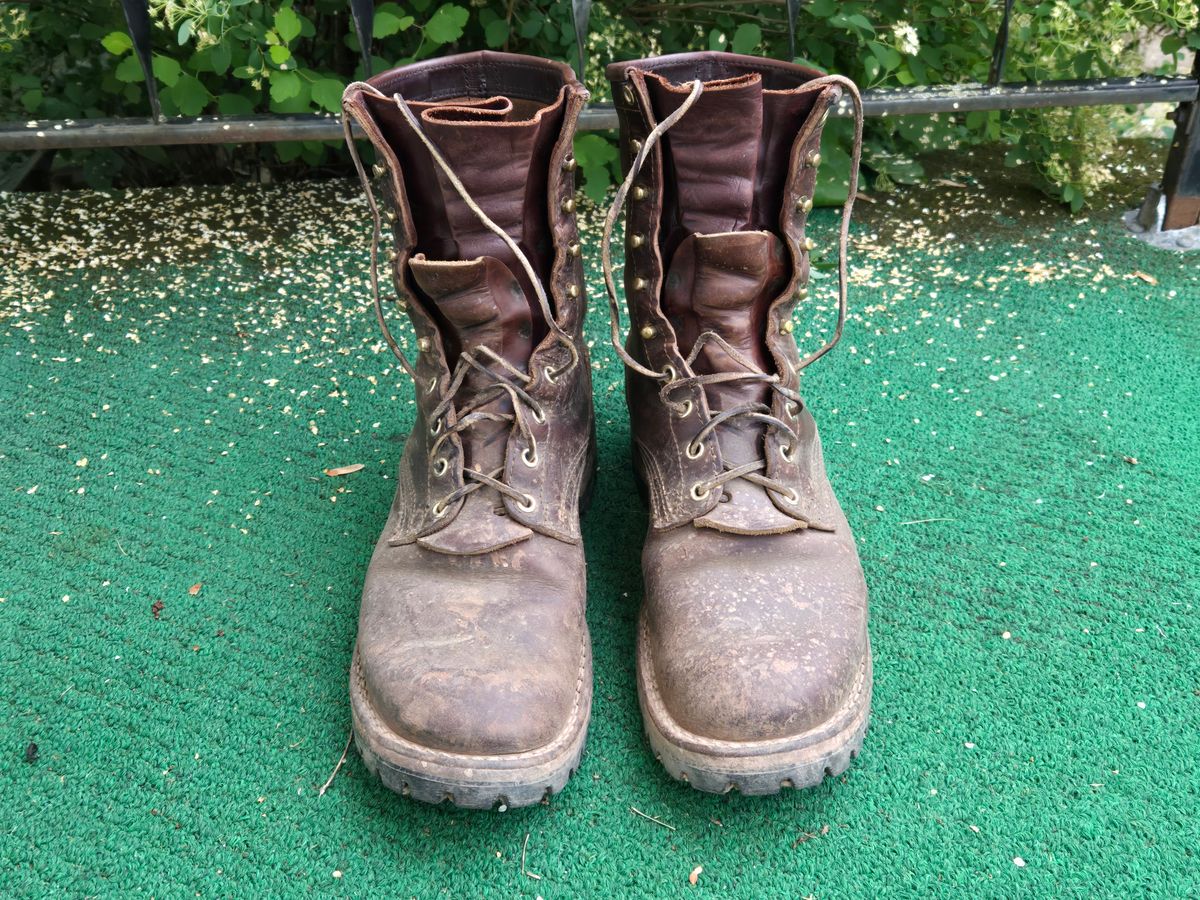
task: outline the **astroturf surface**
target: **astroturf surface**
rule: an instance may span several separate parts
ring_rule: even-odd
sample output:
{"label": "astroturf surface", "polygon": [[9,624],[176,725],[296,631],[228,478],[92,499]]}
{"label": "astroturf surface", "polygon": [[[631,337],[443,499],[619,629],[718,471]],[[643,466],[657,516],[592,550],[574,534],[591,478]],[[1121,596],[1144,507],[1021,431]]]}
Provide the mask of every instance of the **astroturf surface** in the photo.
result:
{"label": "astroturf surface", "polygon": [[[423,806],[382,789],[353,751],[322,796],[349,735],[347,676],[363,573],[392,496],[396,464],[412,417],[411,393],[366,311],[366,207],[351,183],[2,197],[0,311],[0,672],[0,894],[298,895],[532,897],[727,896],[754,897],[1180,895],[1200,890],[1197,747],[1200,742],[1197,491],[1200,487],[1200,259],[1149,249],[1121,233],[1113,206],[1076,220],[967,167],[930,192],[877,199],[855,230],[853,313],[841,347],[807,374],[804,391],[822,430],[832,480],[858,539],[870,592],[876,692],[865,750],[844,777],[770,798],[702,795],[670,780],[648,751],[636,702],[633,647],[644,517],[631,476],[621,372],[609,348],[594,240],[587,247],[600,452],[598,489],[585,525],[596,692],[583,766],[562,794],[533,809],[486,814]],[[796,333],[828,328],[832,279],[824,268]],[[813,232],[824,249],[834,237],[833,212],[818,212]],[[330,477],[324,469],[357,464],[361,471]]]}

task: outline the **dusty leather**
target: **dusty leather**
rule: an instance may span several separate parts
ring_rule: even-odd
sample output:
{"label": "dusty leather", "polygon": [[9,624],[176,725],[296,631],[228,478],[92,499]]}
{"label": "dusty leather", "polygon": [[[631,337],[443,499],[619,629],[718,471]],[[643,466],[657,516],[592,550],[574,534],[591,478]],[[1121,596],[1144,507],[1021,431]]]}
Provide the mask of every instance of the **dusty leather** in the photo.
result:
{"label": "dusty leather", "polygon": [[[626,374],[636,469],[647,490],[651,523],[642,558],[646,591],[639,639],[647,643],[652,678],[674,722],[696,735],[714,740],[759,741],[802,734],[828,720],[854,691],[868,656],[866,589],[853,537],[827,479],[815,423],[809,411],[758,380],[671,387],[631,370]],[[696,77],[705,81],[703,93],[650,154],[632,191],[626,219],[625,284],[632,325],[626,348],[645,367],[682,378],[748,370],[716,341],[692,350],[704,332],[716,333],[761,372],[778,376],[783,388],[799,391],[799,353],[789,325],[807,284],[809,263],[804,228],[813,191],[823,118],[840,93],[836,85],[805,86],[820,73],[785,63],[721,53],[698,53],[611,64],[607,70],[621,123],[622,155],[626,169],[650,130],[684,102]],[[748,402],[763,402],[799,435],[795,442],[781,429],[747,415],[726,421],[697,446],[696,436],[714,414]],[[740,476],[709,492],[695,491],[728,469],[760,459],[775,491]]]}
{"label": "dusty leather", "polygon": [[[576,353],[550,333],[528,275],[512,251],[462,199],[391,100],[351,86],[343,103],[375,147],[393,226],[392,277],[417,339],[416,422],[400,463],[395,500],[366,575],[356,649],[356,672],[373,708],[396,734],[423,747],[464,755],[521,753],[546,745],[573,717],[590,684],[590,653],[585,618],[585,564],[580,540],[579,509],[595,463],[590,373],[582,332],[584,290],[573,204],[572,135],[587,94],[564,65],[523,56],[483,52],[442,58],[382,73],[368,82],[389,98],[399,92],[476,203],[520,246],[547,292],[554,316]],[[523,384],[493,361],[478,357],[490,374],[468,367],[456,387],[455,376],[464,357],[484,346],[533,380]],[[467,469],[491,474],[526,498],[523,502],[485,485],[446,504],[442,500],[471,483]],[[494,387],[501,379],[523,388],[536,406]],[[521,414],[529,437],[511,419]],[[434,414],[449,396],[451,402],[440,417]],[[471,424],[447,438],[461,420]]]}

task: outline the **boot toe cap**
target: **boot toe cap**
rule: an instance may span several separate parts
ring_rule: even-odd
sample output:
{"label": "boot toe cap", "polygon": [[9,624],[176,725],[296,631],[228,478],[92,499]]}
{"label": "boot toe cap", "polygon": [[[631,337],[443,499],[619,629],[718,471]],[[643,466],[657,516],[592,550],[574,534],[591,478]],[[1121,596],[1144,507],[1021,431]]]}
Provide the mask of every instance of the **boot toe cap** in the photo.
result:
{"label": "boot toe cap", "polygon": [[411,545],[379,550],[366,582],[356,651],[361,687],[372,711],[397,737],[425,748],[466,755],[518,754],[546,747],[586,713],[581,707],[590,656],[583,613],[581,553],[577,566],[565,565],[557,572],[529,572],[528,555],[547,556],[526,545],[520,552],[526,555],[526,572],[518,571],[503,550],[484,557],[449,557]]}
{"label": "boot toe cap", "polygon": [[760,741],[801,735],[825,725],[847,709],[860,689],[869,651],[865,586],[856,558],[821,552],[820,543],[832,543],[826,535],[801,534],[770,537],[702,536],[721,545],[704,554],[674,553],[675,566],[660,569],[661,576],[648,579],[643,637],[656,692],[667,715],[680,727],[697,736],[715,740]]}
{"label": "boot toe cap", "polygon": [[360,652],[363,680],[373,710],[396,735],[425,748],[467,755],[502,755],[533,751],[551,743],[571,717],[575,693],[558,679],[543,676],[523,665],[467,665],[447,655],[436,665],[421,660],[411,646],[397,645],[392,653]]}

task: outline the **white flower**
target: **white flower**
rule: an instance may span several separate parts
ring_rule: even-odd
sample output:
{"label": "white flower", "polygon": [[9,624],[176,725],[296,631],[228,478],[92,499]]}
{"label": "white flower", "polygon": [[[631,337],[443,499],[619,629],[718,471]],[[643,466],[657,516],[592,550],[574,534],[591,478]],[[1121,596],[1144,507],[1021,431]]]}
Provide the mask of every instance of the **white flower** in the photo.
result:
{"label": "white flower", "polygon": [[892,30],[896,47],[901,53],[911,56],[917,55],[920,50],[920,42],[916,30],[909,24],[905,22],[899,22],[892,26]]}

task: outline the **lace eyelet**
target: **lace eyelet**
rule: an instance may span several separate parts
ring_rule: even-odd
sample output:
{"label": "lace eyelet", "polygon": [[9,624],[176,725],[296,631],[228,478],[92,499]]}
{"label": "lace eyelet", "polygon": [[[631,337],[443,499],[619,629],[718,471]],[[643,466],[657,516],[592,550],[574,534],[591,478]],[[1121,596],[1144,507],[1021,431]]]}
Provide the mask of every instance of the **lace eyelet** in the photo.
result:
{"label": "lace eyelet", "polygon": [[705,488],[701,491],[702,485],[701,481],[692,485],[690,492],[691,498],[697,501],[702,501],[708,497],[711,492],[711,488]]}
{"label": "lace eyelet", "polygon": [[703,442],[694,442],[685,447],[685,455],[690,459],[696,459],[703,455],[706,449]]}
{"label": "lace eyelet", "polygon": [[795,461],[795,447],[791,445],[780,447],[780,454],[785,461],[790,463]]}
{"label": "lace eyelet", "polygon": [[663,368],[662,374],[668,383],[675,381],[677,377],[677,372],[673,366],[668,365]]}
{"label": "lace eyelet", "polygon": [[693,412],[694,405],[692,400],[688,399],[683,404],[681,408],[675,410],[677,416],[681,418],[686,418]]}
{"label": "lace eyelet", "polygon": [[794,489],[789,487],[783,494],[784,499],[788,504],[795,505],[799,500],[798,494]]}
{"label": "lace eyelet", "polygon": [[523,502],[518,502],[517,507],[522,511],[528,513],[532,512],[537,506],[536,498],[527,494]]}
{"label": "lace eyelet", "polygon": [[789,402],[785,404],[785,413],[791,418],[797,418],[800,410],[799,404]]}
{"label": "lace eyelet", "polygon": [[426,389],[426,393],[433,393],[437,387],[438,383],[438,379],[436,376],[430,378],[428,385]]}
{"label": "lace eyelet", "polygon": [[444,458],[439,458],[435,460],[433,467],[433,473],[435,477],[441,477],[448,471],[449,465],[448,461]]}
{"label": "lace eyelet", "polygon": [[540,425],[545,424],[546,418],[544,411],[540,409],[532,411],[532,417],[535,422]]}
{"label": "lace eyelet", "polygon": [[557,382],[559,372],[554,367],[546,366],[543,371],[547,382],[553,384]]}
{"label": "lace eyelet", "polygon": [[540,464],[540,459],[534,448],[526,448],[521,455],[522,462],[529,468],[535,468]]}
{"label": "lace eyelet", "polygon": [[439,518],[445,515],[447,511],[447,505],[442,501],[437,501],[432,505],[431,510],[432,513],[435,518]]}
{"label": "lace eyelet", "polygon": [[429,427],[430,434],[436,436],[442,431],[443,425],[443,421],[440,417]]}

